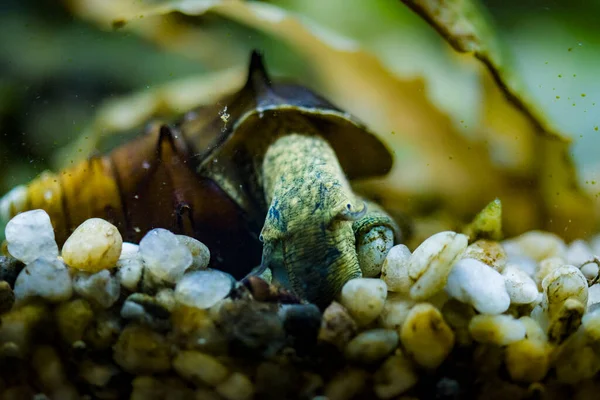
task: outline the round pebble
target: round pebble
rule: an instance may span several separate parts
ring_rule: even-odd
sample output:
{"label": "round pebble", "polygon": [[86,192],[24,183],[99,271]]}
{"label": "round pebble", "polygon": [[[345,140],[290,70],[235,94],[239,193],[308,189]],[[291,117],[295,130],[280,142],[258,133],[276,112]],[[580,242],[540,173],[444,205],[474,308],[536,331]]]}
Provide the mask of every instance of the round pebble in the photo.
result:
{"label": "round pebble", "polygon": [[594,262],[590,263],[587,263],[581,266],[580,270],[584,275],[589,282],[590,282],[597,278],[598,277],[599,269],[598,265]]}
{"label": "round pebble", "polygon": [[203,384],[211,386],[215,386],[225,381],[229,375],[229,371],[226,366],[210,355],[205,354],[197,351],[180,351],[173,361],[173,366],[179,375],[188,380],[196,384]]}
{"label": "round pebble", "polygon": [[233,287],[234,279],[228,274],[218,270],[210,269],[208,270],[194,271],[185,274],[175,287],[175,300],[181,304],[202,309],[206,309],[211,307],[228,295]]}
{"label": "round pebble", "polygon": [[349,342],[345,350],[346,357],[350,360],[370,364],[381,360],[387,356],[398,346],[399,340],[398,334],[395,330],[385,329],[376,329],[363,332],[358,335]]}
{"label": "round pebble", "polygon": [[576,240],[569,244],[566,254],[566,263],[575,266],[580,267],[584,264],[592,259],[593,255],[592,250],[585,240]]}
{"label": "round pebble", "polygon": [[504,346],[523,339],[526,333],[525,325],[519,320],[514,319],[511,315],[476,315],[471,320],[469,326],[469,330],[474,340],[479,342]]}
{"label": "round pebble", "polygon": [[509,263],[502,272],[505,282],[505,286],[512,304],[529,304],[535,302],[538,298],[540,293],[538,291],[536,283],[533,280],[528,274],[519,268]]}
{"label": "round pebble", "polygon": [[12,218],[7,224],[5,230],[5,235],[9,253],[15,258],[26,264],[30,263],[40,257],[49,258],[56,258],[58,255],[58,247],[55,240],[54,230],[49,216],[44,210],[34,210],[21,213]]}
{"label": "round pebble", "polygon": [[357,331],[357,327],[355,322],[344,307],[339,303],[334,301],[327,307],[323,313],[320,330],[319,329],[318,338],[319,341],[331,343],[339,348],[343,348]]}
{"label": "round pebble", "polygon": [[170,370],[171,364],[170,347],[166,340],[163,336],[144,327],[135,325],[128,325],[121,333],[114,347],[113,357],[116,363],[126,371],[135,374],[148,374],[164,372]]}
{"label": "round pebble", "polygon": [[109,308],[119,299],[120,291],[120,284],[118,280],[115,276],[112,276],[108,270],[103,270],[95,274],[91,274],[83,272],[76,274],[73,280],[73,288],[78,295],[86,299],[103,308]]}
{"label": "round pebble", "polygon": [[386,284],[389,291],[407,294],[410,292],[410,288],[414,282],[408,275],[408,261],[411,255],[411,253],[407,246],[400,244],[391,248],[386,257],[383,264],[381,274],[381,278]]}
{"label": "round pebble", "polygon": [[404,354],[396,354],[389,357],[376,372],[374,376],[375,383],[374,390],[379,399],[388,399],[395,398],[415,385],[418,381],[418,375],[409,359]]}
{"label": "round pebble", "polygon": [[115,267],[122,250],[122,238],[117,228],[109,222],[99,218],[91,218],[82,223],[71,235],[64,244],[61,254],[65,263],[73,268],[92,273]]}
{"label": "round pebble", "polygon": [[476,259],[463,259],[456,263],[450,272],[446,286],[446,292],[452,297],[460,301],[473,305],[478,312],[486,314],[498,314],[507,310],[510,305],[510,298],[506,288],[505,281],[502,275],[489,266],[477,260]]}
{"label": "round pebble", "polygon": [[356,278],[348,281],[343,287],[340,296],[340,302],[349,312],[359,326],[364,326],[372,322],[379,316],[383,309],[387,295],[387,286],[383,280],[372,278]]}
{"label": "round pebble", "polygon": [[39,258],[26,266],[19,274],[16,280],[14,288],[14,293],[16,301],[18,302],[27,298],[38,296],[50,302],[59,302],[67,300],[72,296],[72,282],[67,267],[58,259],[49,259]]}
{"label": "round pebble", "polygon": [[407,297],[391,294],[388,297],[385,303],[384,308],[379,318],[381,326],[388,329],[395,329],[399,331],[402,325],[405,321],[411,309],[415,305],[415,301]]}
{"label": "round pebble", "polygon": [[177,239],[189,249],[192,255],[192,265],[190,266],[190,270],[200,270],[205,269],[208,267],[210,259],[210,252],[207,246],[201,242],[191,237],[184,235],[176,235]]}
{"label": "round pebble", "polygon": [[139,246],[140,254],[144,262],[145,267],[151,274],[159,279],[169,283],[177,283],[183,276],[185,272],[193,263],[193,257],[188,247],[179,240],[175,234],[165,229],[159,228],[149,231],[142,239]]}
{"label": "round pebble", "polygon": [[247,376],[238,372],[234,372],[226,379],[221,383],[216,386],[215,390],[219,395],[227,400],[248,400],[254,398],[254,388],[252,383]]}

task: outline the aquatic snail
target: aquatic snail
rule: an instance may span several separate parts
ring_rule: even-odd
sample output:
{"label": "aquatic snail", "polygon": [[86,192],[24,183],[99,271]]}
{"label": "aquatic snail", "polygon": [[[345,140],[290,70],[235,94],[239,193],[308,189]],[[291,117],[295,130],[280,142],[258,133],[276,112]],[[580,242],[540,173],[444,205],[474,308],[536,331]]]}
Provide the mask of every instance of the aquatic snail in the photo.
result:
{"label": "aquatic snail", "polygon": [[240,278],[257,265],[251,274],[261,274],[267,267],[271,270],[274,281],[312,302],[326,305],[349,279],[362,276],[359,256],[364,263],[381,263],[383,259],[367,249],[376,243],[382,253],[401,239],[401,233],[393,219],[373,203],[362,199],[352,191],[349,180],[385,175],[392,168],[392,155],[379,139],[353,118],[303,86],[272,81],[267,74],[260,55],[253,51],[246,84],[236,93],[212,105],[189,112],[175,126],[154,123],[145,134],[103,156],[97,156],[56,174],[45,173],[28,185],[15,188],[5,196],[0,205],[4,219],[23,211],[38,208],[45,209],[51,217],[59,243],[63,242],[73,229],[87,218],[102,217],[116,225],[127,241],[137,241],[150,229],[160,227],[198,238],[208,246],[212,255],[211,266],[225,270]]}

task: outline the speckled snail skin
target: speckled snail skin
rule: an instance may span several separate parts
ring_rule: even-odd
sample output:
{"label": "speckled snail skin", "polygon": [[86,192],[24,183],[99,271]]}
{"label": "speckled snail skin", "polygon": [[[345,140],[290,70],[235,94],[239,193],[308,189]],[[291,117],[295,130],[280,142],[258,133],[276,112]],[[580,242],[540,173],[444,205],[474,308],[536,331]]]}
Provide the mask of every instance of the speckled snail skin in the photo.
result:
{"label": "speckled snail skin", "polygon": [[[246,85],[236,93],[210,106],[189,112],[174,127],[158,123],[134,143],[125,144],[108,155],[88,161],[56,175],[45,175],[25,187],[17,187],[1,201],[0,210],[7,219],[19,212],[34,208],[48,209],[56,230],[66,234],[87,218],[96,217],[105,218],[115,224],[127,240],[134,240],[151,228],[162,227],[198,238],[208,246],[212,255],[211,266],[232,272],[238,279],[259,263],[256,274],[270,268],[275,280],[310,301],[325,305],[336,295],[347,280],[364,275],[360,268],[371,270],[383,262],[382,256],[400,237],[398,226],[383,210],[353,193],[348,180],[386,175],[392,167],[392,155],[381,141],[356,120],[303,86],[271,81],[265,70],[261,56],[253,51]],[[69,195],[77,187],[85,189],[85,196]],[[259,234],[263,243],[262,260],[260,254]]]}

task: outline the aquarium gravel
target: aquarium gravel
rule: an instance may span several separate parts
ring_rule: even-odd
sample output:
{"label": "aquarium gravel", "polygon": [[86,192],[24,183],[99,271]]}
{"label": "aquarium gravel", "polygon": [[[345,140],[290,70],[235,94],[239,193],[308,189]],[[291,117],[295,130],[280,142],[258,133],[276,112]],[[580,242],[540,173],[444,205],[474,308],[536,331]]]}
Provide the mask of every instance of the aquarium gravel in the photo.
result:
{"label": "aquarium gravel", "polygon": [[226,272],[207,268],[210,257],[209,249],[197,240],[160,229],[149,231],[139,244],[123,242],[117,228],[98,218],[88,220],[73,232],[59,254],[49,216],[42,210],[33,210],[16,215],[7,225],[4,255],[0,257],[0,399],[121,399],[312,399],[317,400],[376,399],[592,399],[600,392],[600,284],[598,278],[600,240],[565,242],[554,234],[535,230],[502,241],[489,239],[495,231],[471,226],[462,233],[447,231],[431,235],[412,251],[401,243],[390,249],[379,272],[347,281],[334,301],[322,309],[271,283],[269,273],[238,282]]}

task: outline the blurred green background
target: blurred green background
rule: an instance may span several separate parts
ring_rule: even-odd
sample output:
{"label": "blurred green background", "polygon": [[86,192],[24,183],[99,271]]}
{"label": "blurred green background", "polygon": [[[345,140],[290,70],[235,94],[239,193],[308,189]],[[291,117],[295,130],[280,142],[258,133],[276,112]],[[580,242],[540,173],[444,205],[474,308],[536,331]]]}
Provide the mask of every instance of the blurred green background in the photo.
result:
{"label": "blurred green background", "polygon": [[[194,17],[174,12],[168,26],[156,28],[156,33],[136,29],[132,22],[121,29],[108,29],[87,5],[102,4],[97,1],[4,0],[0,5],[0,169],[0,194],[19,184],[28,182],[45,169],[57,167],[51,160],[57,151],[78,138],[92,122],[103,104],[125,95],[147,91],[181,78],[218,71],[245,63],[250,48],[263,48],[273,74],[293,77],[303,82],[317,82],[321,66],[304,62],[299,52],[284,39],[215,13]],[[518,74],[536,103],[561,131],[573,139],[570,153],[577,167],[579,180],[590,195],[596,194],[596,182],[600,182],[600,134],[599,130],[600,82],[596,78],[600,65],[600,1],[509,1],[493,0],[482,3],[491,16],[499,38],[511,60],[507,66]],[[264,2],[278,7],[301,21],[310,21],[311,28],[332,40],[340,47],[357,45],[374,57],[393,75],[407,81],[414,79],[425,82],[419,90],[448,119],[445,123],[461,138],[489,143],[482,133],[485,128],[485,80],[480,66],[455,54],[435,30],[398,0],[357,1],[331,0],[274,0]],[[429,166],[432,152],[420,154],[410,140],[395,149],[397,159]],[[413,176],[400,175],[408,183],[397,193],[417,193],[428,178],[415,172]],[[490,170],[516,161],[503,161],[490,148],[490,155],[476,155],[492,159]],[[447,142],[451,160],[453,140],[440,131],[442,147]],[[422,115],[410,115],[416,120],[429,118],[426,109]],[[370,103],[369,113],[374,114],[380,105]],[[161,35],[165,32],[176,32],[172,39]],[[122,0],[123,7],[140,2]],[[487,201],[483,197],[474,203],[479,206]],[[436,139],[434,134],[422,137],[429,141]],[[430,185],[443,192],[445,186]],[[420,134],[416,128],[412,141]],[[504,134],[511,136],[510,126]],[[362,96],[357,86],[356,97]],[[183,42],[182,37],[195,43]]]}

